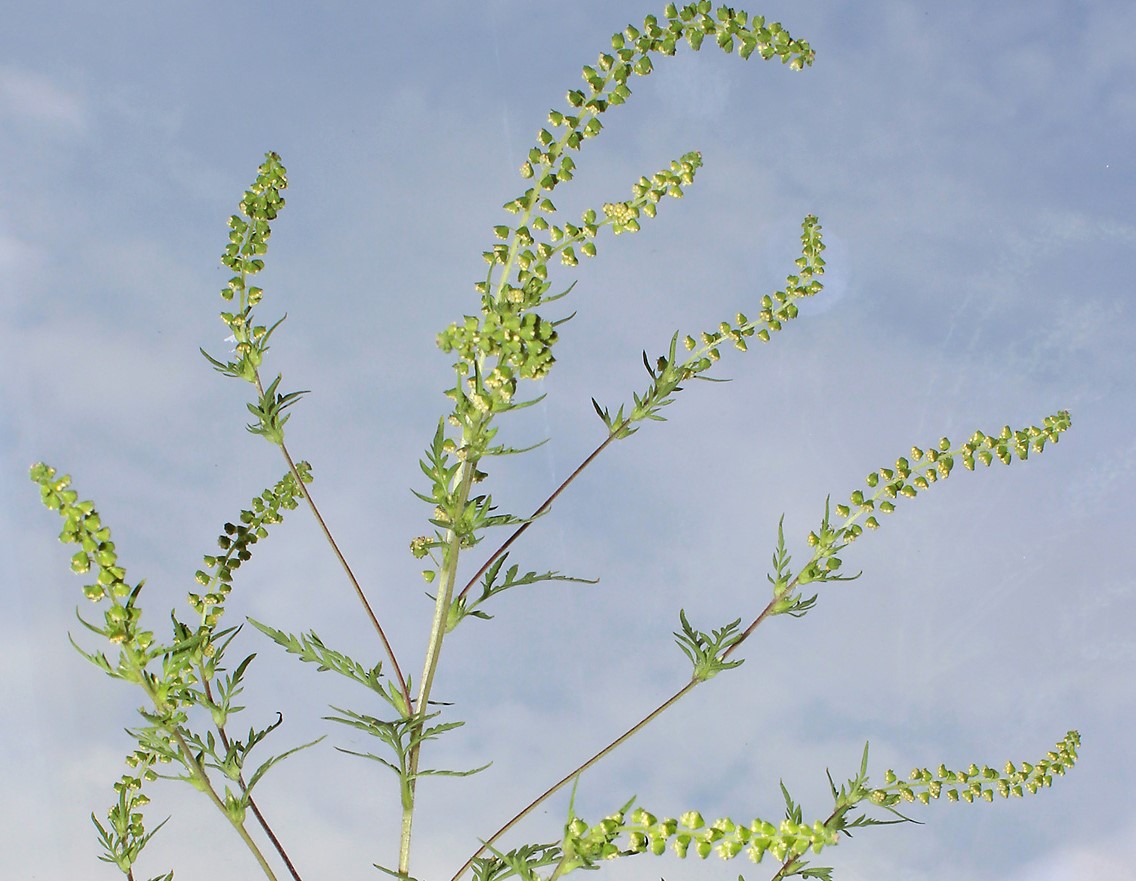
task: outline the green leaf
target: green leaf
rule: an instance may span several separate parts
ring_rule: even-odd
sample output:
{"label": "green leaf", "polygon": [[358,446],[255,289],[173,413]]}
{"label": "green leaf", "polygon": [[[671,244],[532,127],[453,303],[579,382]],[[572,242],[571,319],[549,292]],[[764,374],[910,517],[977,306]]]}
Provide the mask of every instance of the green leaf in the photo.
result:
{"label": "green leaf", "polygon": [[325,739],[326,735],[291,749],[285,752],[271,757],[261,765],[257,769],[249,779],[244,789],[246,798],[256,784],[270,768],[286,758],[300,751],[315,745]]}
{"label": "green leaf", "polygon": [[381,662],[370,668],[343,653],[327,647],[314,630],[303,633],[298,637],[273,628],[254,619],[248,618],[251,624],[291,654],[298,656],[304,662],[316,664],[318,672],[335,672],[361,684],[380,695],[387,697],[381,681],[382,666]]}
{"label": "green leaf", "polygon": [[257,404],[245,404],[250,412],[257,417],[258,422],[246,426],[248,432],[262,436],[277,445],[283,444],[283,427],[291,415],[283,415],[283,411],[292,405],[303,395],[309,393],[307,390],[283,394],[277,394],[277,388],[283,376],[279,374],[274,381],[266,388]]}
{"label": "green leaf", "polygon": [[[493,596],[514,587],[549,581],[558,581],[593,584],[598,583],[599,579],[587,579],[560,575],[552,570],[539,574],[533,570],[519,576],[519,566],[514,564],[506,570],[503,581],[498,582],[500,571],[510,553],[505,552],[493,562],[482,577],[481,588],[481,595],[471,603],[460,595],[452,602],[447,620],[447,633],[451,631],[466,617],[470,615],[488,620],[491,616],[475,609]],[[522,522],[533,522],[534,517]]]}
{"label": "green leaf", "polygon": [[699,682],[705,681],[715,676],[723,670],[735,668],[742,664],[743,660],[731,661],[722,660],[724,653],[731,647],[740,641],[742,635],[739,630],[740,618],[721,628],[714,630],[712,635],[694,629],[686,618],[684,610],[680,610],[680,619],[682,631],[673,634],[679,647],[691,661],[694,668],[692,679]]}

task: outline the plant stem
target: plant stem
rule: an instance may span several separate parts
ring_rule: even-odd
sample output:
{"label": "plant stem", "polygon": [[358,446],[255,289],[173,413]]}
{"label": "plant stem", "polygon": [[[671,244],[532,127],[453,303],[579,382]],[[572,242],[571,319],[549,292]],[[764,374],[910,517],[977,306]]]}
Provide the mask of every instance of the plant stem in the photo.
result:
{"label": "plant stem", "polygon": [[[691,679],[671,697],[613,741],[547,789],[490,836],[477,851],[473,853],[450,880],[456,881],[471,867],[474,860],[503,835],[540,804],[572,780],[602,759],[621,745],[705,680]],[[748,638],[761,623],[773,614],[773,610],[782,597],[775,597],[761,612],[734,643],[721,654],[723,659]]]}
{"label": "plant stem", "polygon": [[[262,829],[268,837],[287,868],[294,881],[303,881],[290,859],[283,846],[269,825],[250,794],[248,794],[248,804]],[[228,751],[230,747],[230,742],[223,727],[218,726],[217,730],[223,747]],[[212,702],[213,696],[208,681],[202,673],[200,676],[206,696]],[[247,785],[241,773],[237,778],[244,792],[248,792]]]}
{"label": "plant stem", "polygon": [[[449,528],[449,542],[435,602],[435,610],[416,701],[413,706],[407,705],[419,718],[419,736],[427,714],[429,697],[438,665],[453,593],[463,537],[455,527],[465,510],[476,469],[476,463],[467,461],[462,466],[456,501],[451,515],[454,519]],[[403,810],[400,843],[399,870],[400,874],[408,874],[415,793],[422,741],[416,737],[410,749],[406,777],[403,783]]]}
{"label": "plant stem", "polygon": [[[266,821],[251,795],[248,795],[249,806],[266,834],[279,854],[291,876],[297,881],[302,881],[301,877],[291,861],[277,837]],[[242,777],[241,785],[246,786]]]}
{"label": "plant stem", "polygon": [[[232,822],[237,831],[257,860],[267,878],[271,881],[277,881],[276,877],[264,856],[249,834],[243,823]],[[218,803],[222,810],[225,808],[218,798]]]}
{"label": "plant stem", "polygon": [[[791,856],[786,859],[776,874],[772,876],[771,881],[781,881],[788,877],[792,877],[792,870],[799,868],[798,864],[801,862],[803,855]],[[838,807],[824,820],[824,826],[827,828],[840,813],[842,808]]]}
{"label": "plant stem", "polygon": [[[194,785],[206,794],[213,803],[229,821],[255,858],[269,881],[277,881],[276,877],[260,849],[245,828],[243,823],[236,820],[230,815],[224,803],[215,790],[203,766],[196,757],[183,736],[179,725],[164,726],[177,743],[183,764],[192,776]],[[154,706],[162,716],[168,717],[170,711],[152,687],[144,666],[128,647],[124,647],[124,655],[132,667],[136,680],[147,694]]]}
{"label": "plant stem", "polygon": [[474,852],[450,880],[457,881],[470,867],[475,859],[479,856],[491,845],[542,802],[621,745],[683,697],[700,682],[692,679],[671,697],[613,741],[547,789],[489,837],[478,850]]}
{"label": "plant stem", "polygon": [[[388,639],[351,568],[339,548],[318,509],[306,485],[300,476],[285,444],[281,441],[280,448],[297,483],[333,552],[344,570],[359,600],[384,646],[385,651],[391,663],[393,672],[408,706],[411,700],[408,686]],[[258,376],[257,387],[261,385]]]}
{"label": "plant stem", "polygon": [[[725,649],[720,657],[724,660],[730,656],[756,629],[760,624],[774,613],[773,611],[782,596],[778,596],[773,599],[740,635],[736,641]],[[790,595],[796,586],[797,580],[795,576],[790,583],[784,595]]]}
{"label": "plant stem", "polygon": [[[465,596],[477,581],[502,554],[523,534],[536,518],[549,511],[553,502],[579,475],[589,465],[617,438],[617,432],[612,432],[553,492],[533,513],[528,520],[517,528],[503,544],[499,546],[467,583],[455,598],[459,599]],[[629,423],[626,419],[618,428],[624,427]]]}

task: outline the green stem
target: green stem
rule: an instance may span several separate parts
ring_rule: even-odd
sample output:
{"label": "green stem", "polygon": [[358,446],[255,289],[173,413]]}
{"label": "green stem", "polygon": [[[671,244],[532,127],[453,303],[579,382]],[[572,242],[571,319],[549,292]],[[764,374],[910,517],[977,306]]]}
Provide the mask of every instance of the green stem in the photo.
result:
{"label": "green stem", "polygon": [[[269,881],[277,881],[276,877],[263,854],[242,823],[230,816],[225,804],[215,790],[204,768],[186,742],[179,726],[174,725],[165,728],[177,742],[183,764],[192,776],[195,786],[207,795],[212,802],[229,821],[255,858]],[[170,711],[151,686],[149,677],[142,665],[129,647],[124,647],[124,655],[128,660],[136,676],[136,680],[147,694],[154,706],[162,716],[168,716]]]}
{"label": "green stem", "polygon": [[213,787],[203,767],[197,760],[177,727],[170,729],[172,735],[178,743],[184,765],[190,772],[199,788],[205,793],[231,824],[251,852],[269,881],[278,881],[261,850],[249,834],[243,823],[230,816],[224,803]]}
{"label": "green stem", "polygon": [[[476,463],[468,461],[462,465],[456,503],[451,514],[455,519],[448,530],[449,539],[435,603],[435,610],[416,701],[412,708],[419,718],[419,729],[425,722],[430,694],[440,658],[440,654],[445,634],[461,548],[462,538],[455,526],[464,513],[476,469]],[[403,808],[400,841],[399,872],[404,875],[409,873],[409,862],[416,784],[422,741],[416,738],[410,749],[407,770],[403,785]]]}
{"label": "green stem", "polygon": [[[800,864],[803,858],[803,854],[799,856],[791,856],[786,859],[776,874],[772,876],[771,881],[783,881],[794,874],[797,869],[801,868]],[[841,812],[846,812],[858,802],[855,802],[843,808],[838,807],[825,819],[824,825],[827,829],[831,823],[840,816]]]}
{"label": "green stem", "polygon": [[[249,806],[262,829],[265,833],[281,858],[294,881],[303,881],[284,848],[258,807],[250,793],[247,798]],[[204,670],[199,669],[199,675],[207,698],[213,702],[213,697],[208,680],[204,674]],[[217,726],[218,734],[223,747],[228,751],[230,747],[230,741],[223,727]],[[244,792],[249,792],[243,774],[239,774],[237,780]]]}
{"label": "green stem", "polygon": [[563,854],[546,881],[557,881],[564,874],[568,861],[568,854]]}
{"label": "green stem", "polygon": [[[252,852],[260,865],[262,870],[270,881],[277,881],[276,877],[263,854],[258,847],[249,834],[243,823],[238,823],[230,818],[230,822],[232,822],[238,833]],[[218,801],[222,810],[224,810],[224,806]]]}

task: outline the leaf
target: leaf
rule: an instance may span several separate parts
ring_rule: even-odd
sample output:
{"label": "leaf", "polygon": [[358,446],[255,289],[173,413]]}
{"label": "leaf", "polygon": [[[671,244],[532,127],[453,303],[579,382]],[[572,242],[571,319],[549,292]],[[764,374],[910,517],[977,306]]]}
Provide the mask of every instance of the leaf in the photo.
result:
{"label": "leaf", "polygon": [[418,879],[405,873],[390,869],[378,864],[371,864],[377,869],[384,873],[403,881],[420,881]]}
{"label": "leaf", "polygon": [[369,668],[344,654],[327,647],[313,630],[298,637],[281,631],[250,618],[251,624],[291,654],[297,655],[302,661],[316,664],[319,672],[333,671],[365,686],[386,698],[387,694],[381,683],[381,662]]}
{"label": "leaf", "polygon": [[315,745],[325,739],[326,735],[291,749],[285,752],[270,758],[257,768],[245,787],[246,796],[266,772],[273,766],[288,757],[300,751]]}
{"label": "leaf", "polygon": [[401,777],[404,771],[390,762],[372,753],[359,752],[339,747],[335,747],[336,750],[343,753],[376,761],[390,769]]}
{"label": "leaf", "polygon": [[680,610],[680,619],[682,631],[673,634],[679,647],[691,661],[694,667],[692,679],[701,682],[712,678],[722,671],[740,666],[744,660],[728,661],[722,660],[722,654],[741,639],[743,635],[739,632],[740,618],[715,631],[710,635],[694,629],[686,618],[684,610]]}
{"label": "leaf", "polygon": [[481,766],[471,769],[462,771],[427,769],[418,771],[417,776],[435,775],[440,776],[454,776],[461,777],[470,776],[486,769],[492,765],[492,761]]}

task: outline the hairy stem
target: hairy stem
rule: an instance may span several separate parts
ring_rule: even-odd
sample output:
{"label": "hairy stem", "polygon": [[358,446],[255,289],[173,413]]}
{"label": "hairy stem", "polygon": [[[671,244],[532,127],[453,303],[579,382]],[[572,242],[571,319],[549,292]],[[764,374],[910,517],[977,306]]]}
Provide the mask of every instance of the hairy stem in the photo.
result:
{"label": "hairy stem", "polygon": [[[418,730],[419,735],[427,714],[429,698],[438,665],[453,593],[463,536],[456,528],[456,522],[451,522],[445,560],[436,597],[434,615],[416,702],[410,709],[419,717]],[[422,740],[416,740],[410,748],[406,776],[403,781],[403,808],[400,841],[399,873],[408,874],[415,794]],[[476,468],[476,462],[467,462],[462,465],[456,505],[452,515],[456,520],[460,519],[467,503]]]}

